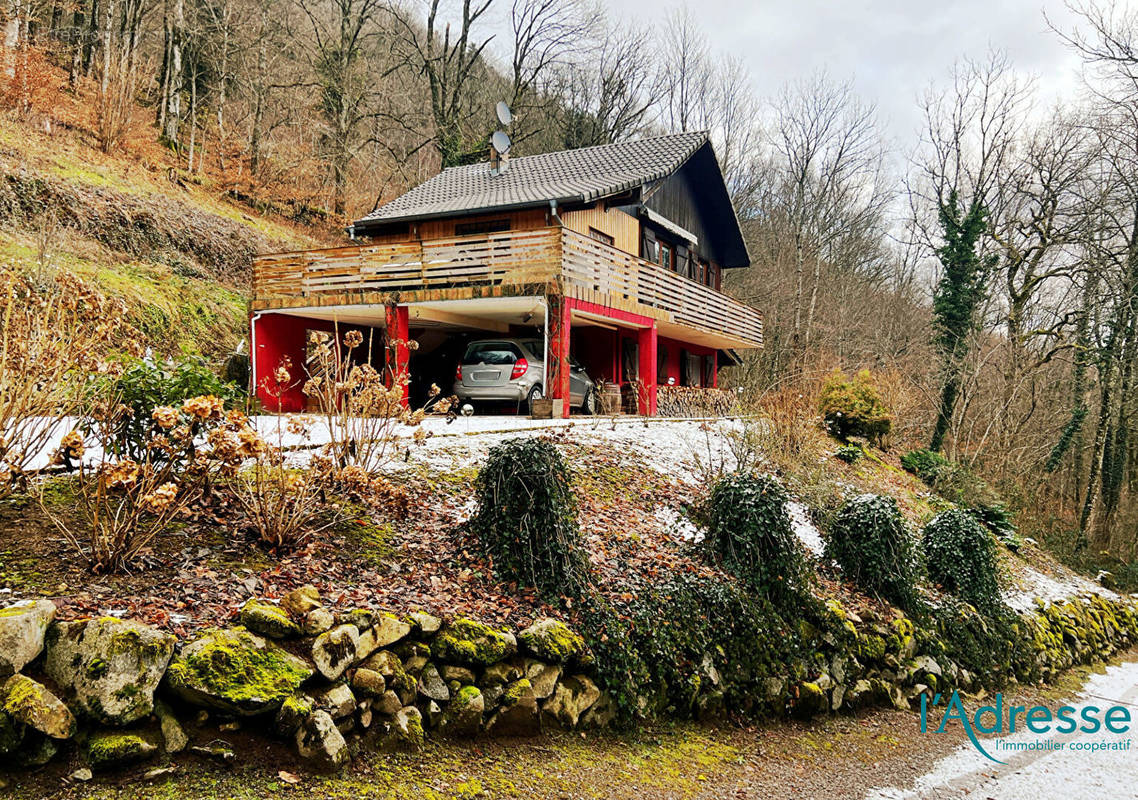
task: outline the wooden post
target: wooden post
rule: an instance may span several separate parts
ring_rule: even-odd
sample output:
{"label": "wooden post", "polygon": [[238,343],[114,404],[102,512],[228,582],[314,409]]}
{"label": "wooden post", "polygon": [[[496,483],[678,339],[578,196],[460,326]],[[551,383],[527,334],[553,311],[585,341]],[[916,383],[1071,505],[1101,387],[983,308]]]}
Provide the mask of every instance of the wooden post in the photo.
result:
{"label": "wooden post", "polygon": [[560,294],[547,296],[549,328],[549,352],[547,356],[547,370],[549,386],[544,388],[546,396],[554,400],[563,400],[562,416],[566,418],[570,417],[570,366],[569,361],[571,322],[571,307]]}
{"label": "wooden post", "polygon": [[658,341],[656,324],[654,321],[650,327],[638,329],[638,349],[639,363],[638,368],[640,387],[638,399],[638,407],[639,413],[649,416],[655,416],[657,412],[657,345]]}
{"label": "wooden post", "polygon": [[405,408],[409,403],[409,315],[407,307],[389,304],[385,305],[386,356],[386,370],[385,379],[388,386],[403,384],[403,404]]}

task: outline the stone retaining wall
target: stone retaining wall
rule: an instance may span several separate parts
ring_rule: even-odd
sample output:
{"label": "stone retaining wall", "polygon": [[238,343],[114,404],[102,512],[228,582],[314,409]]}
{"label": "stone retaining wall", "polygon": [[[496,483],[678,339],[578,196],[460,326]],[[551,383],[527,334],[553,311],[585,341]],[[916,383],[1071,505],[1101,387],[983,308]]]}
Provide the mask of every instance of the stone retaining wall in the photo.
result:
{"label": "stone retaining wall", "polygon": [[[276,603],[252,599],[241,609],[239,626],[207,632],[179,645],[174,636],[131,621],[110,617],[58,623],[50,600],[28,601],[0,610],[0,767],[38,767],[74,740],[91,771],[112,769],[187,750],[228,762],[238,756],[225,742],[226,733],[241,728],[289,740],[302,758],[328,769],[344,764],[355,746],[417,749],[427,736],[533,736],[545,729],[603,728],[614,720],[613,702],[595,681],[593,657],[583,639],[559,621],[545,618],[516,633],[462,618],[446,621],[421,611],[402,616],[362,609],[337,613],[324,605],[315,589],[305,586]],[[824,634],[809,662],[788,666],[789,675],[765,679],[761,696],[748,697],[737,711],[807,716],[883,703],[909,709],[925,692],[979,688],[987,682],[948,660],[936,642],[897,612],[889,619],[861,618],[830,600],[829,607],[846,629],[845,643]],[[1027,653],[1018,680],[1049,680],[1071,665],[1104,659],[1138,641],[1138,614],[1131,600],[1109,600],[1096,595],[1049,606],[1024,617]],[[698,665],[691,711],[698,715],[722,713],[729,691],[711,652]],[[642,708],[654,708],[654,698],[643,698]]]}

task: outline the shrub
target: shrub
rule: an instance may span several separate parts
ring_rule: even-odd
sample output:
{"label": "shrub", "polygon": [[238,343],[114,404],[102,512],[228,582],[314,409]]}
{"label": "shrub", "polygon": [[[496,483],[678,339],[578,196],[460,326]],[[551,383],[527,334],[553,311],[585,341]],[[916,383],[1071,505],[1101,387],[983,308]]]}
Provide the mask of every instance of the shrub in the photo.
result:
{"label": "shrub", "polygon": [[[212,395],[187,399],[180,408],[157,407],[146,416],[154,422],[154,432],[142,448],[143,456],[138,459],[116,456],[109,445],[122,425],[121,417],[131,412],[122,404],[111,401],[99,404],[77,429],[64,436],[54,461],[77,471],[75,511],[84,525],[77,525],[71,513],[61,514],[45,498],[46,484],[41,485],[40,506],[56,527],[87,561],[92,572],[100,573],[118,571],[125,568],[187,509],[205,496],[217,475],[231,473],[248,454],[243,447],[229,447],[221,433],[238,440],[237,430],[245,429],[247,421],[239,411],[224,415],[221,401]],[[196,438],[205,429],[211,447],[205,448]]]}
{"label": "shrub", "polygon": [[708,533],[704,545],[710,553],[725,569],[738,577],[781,609],[793,608],[808,591],[807,569],[801,546],[793,530],[787,510],[787,493],[774,477],[736,472],[715,483],[708,501]]}
{"label": "shrub", "polygon": [[949,460],[939,453],[925,449],[918,449],[909,452],[901,457],[901,464],[904,469],[918,477],[922,481],[931,486],[935,484],[940,473],[950,465]]}
{"label": "shrub", "polygon": [[[326,428],[329,439],[322,452],[336,470],[354,466],[370,474],[381,470],[395,454],[399,440],[394,434],[397,425],[418,426],[428,413],[450,413],[458,398],[444,398],[436,385],[430,387],[426,406],[412,411],[404,397],[411,378],[406,372],[383,374],[367,362],[373,349],[371,341],[365,348],[363,333],[352,328],[339,337],[339,329],[332,335],[316,331],[310,333],[308,366],[311,370],[303,384],[302,391],[313,403]],[[288,362],[279,366],[274,376],[266,377],[261,384],[272,395],[279,385],[287,387],[292,379]],[[404,347],[410,350],[418,349],[415,341],[394,340],[387,342],[390,348]],[[420,442],[426,437],[426,432],[416,431],[415,441]]]}
{"label": "shrub", "polygon": [[106,359],[108,352],[135,347],[133,331],[124,321],[126,308],[120,302],[108,300],[83,282],[63,272],[45,286],[0,267],[0,396],[0,499],[26,485],[25,469],[48,447],[53,437],[58,435],[57,420],[77,414],[90,400],[97,385],[91,376],[115,369]]}
{"label": "shrub", "polygon": [[982,609],[998,607],[1000,603],[996,561],[996,545],[990,533],[966,510],[951,509],[935,516],[926,526],[923,533],[923,546],[929,577],[947,591]]}
{"label": "shrub", "polygon": [[767,599],[754,596],[723,577],[683,574],[636,592],[627,593],[628,601],[615,606],[595,593],[580,606],[582,628],[597,659],[598,680],[612,697],[622,718],[626,719],[652,711],[667,710],[671,715],[690,716],[717,709],[709,704],[721,702],[727,707],[746,712],[763,693],[763,678],[782,676],[801,647],[797,627],[781,617]]}
{"label": "shrub", "polygon": [[868,494],[847,501],[838,512],[826,543],[826,556],[836,561],[846,576],[867,592],[885,598],[903,608],[912,609],[917,603],[916,585],[920,571],[914,541],[894,498]]}
{"label": "shrub", "polygon": [[885,406],[868,370],[861,370],[851,380],[842,371],[835,371],[825,382],[819,395],[819,409],[829,432],[843,441],[852,435],[864,436],[878,443],[889,433],[892,423],[891,414]]}
{"label": "shrub", "polygon": [[474,484],[478,509],[469,524],[493,560],[495,570],[501,578],[530,586],[550,595],[579,597],[588,585],[587,560],[582,549],[577,520],[576,500],[570,485],[570,473],[562,457],[552,443],[543,438],[514,438],[494,447]]}
{"label": "shrub", "polygon": [[202,396],[213,396],[219,398],[225,406],[231,406],[242,394],[241,387],[221,380],[205,359],[195,356],[186,356],[176,361],[158,362],[148,359],[137,359],[130,363],[118,378],[111,382],[105,389],[108,396],[113,397],[128,411],[118,419],[116,428],[110,431],[112,453],[136,460],[146,457],[146,447],[157,429],[150,413],[156,408],[180,406],[186,399]]}
{"label": "shrub", "polygon": [[855,445],[843,445],[835,451],[834,456],[840,460],[848,464],[852,464],[864,457],[865,453],[862,447]]}

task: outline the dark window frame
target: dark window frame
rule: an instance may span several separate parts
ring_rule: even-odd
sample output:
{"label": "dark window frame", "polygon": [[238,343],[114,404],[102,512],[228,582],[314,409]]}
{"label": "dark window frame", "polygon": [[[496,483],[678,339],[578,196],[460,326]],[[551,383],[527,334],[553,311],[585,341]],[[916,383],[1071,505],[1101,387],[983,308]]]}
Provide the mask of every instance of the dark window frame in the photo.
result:
{"label": "dark window frame", "polygon": [[511,220],[508,218],[498,218],[469,222],[456,222],[454,236],[462,236],[507,232],[511,230]]}
{"label": "dark window frame", "polygon": [[615,246],[615,237],[596,228],[589,225],[588,232],[588,236],[593,239],[609,246]]}

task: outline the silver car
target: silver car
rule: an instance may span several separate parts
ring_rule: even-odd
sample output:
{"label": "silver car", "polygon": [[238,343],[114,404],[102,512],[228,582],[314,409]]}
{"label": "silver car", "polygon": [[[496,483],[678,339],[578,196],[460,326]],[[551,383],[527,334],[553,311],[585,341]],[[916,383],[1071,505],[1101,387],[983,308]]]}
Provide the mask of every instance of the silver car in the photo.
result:
{"label": "silver car", "polygon": [[[462,400],[474,403],[499,402],[525,403],[528,410],[532,401],[543,396],[544,362],[544,342],[539,339],[502,338],[471,341],[456,371],[454,393]],[[580,364],[571,359],[570,382],[570,404],[588,414],[595,414],[597,409],[596,386]]]}

